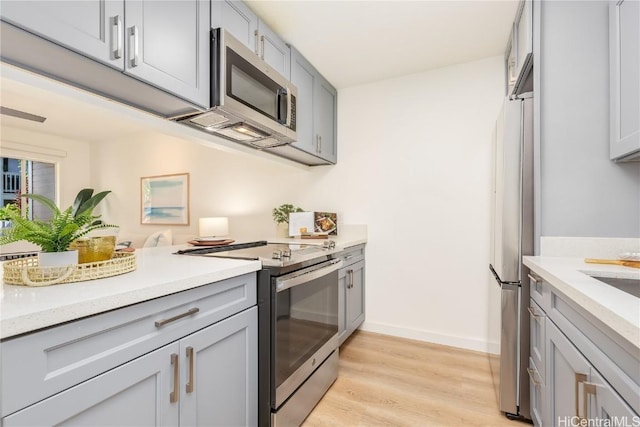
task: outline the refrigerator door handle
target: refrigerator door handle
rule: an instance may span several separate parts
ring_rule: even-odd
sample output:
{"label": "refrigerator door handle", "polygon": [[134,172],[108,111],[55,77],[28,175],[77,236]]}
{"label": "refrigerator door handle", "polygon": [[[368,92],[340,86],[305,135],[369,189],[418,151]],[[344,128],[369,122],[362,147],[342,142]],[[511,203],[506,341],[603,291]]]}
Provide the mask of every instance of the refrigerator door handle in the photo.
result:
{"label": "refrigerator door handle", "polygon": [[514,289],[521,286],[521,282],[517,281],[513,282],[506,281],[502,281],[497,273],[491,264],[489,266],[490,270],[495,278],[497,283],[499,287],[506,289]]}

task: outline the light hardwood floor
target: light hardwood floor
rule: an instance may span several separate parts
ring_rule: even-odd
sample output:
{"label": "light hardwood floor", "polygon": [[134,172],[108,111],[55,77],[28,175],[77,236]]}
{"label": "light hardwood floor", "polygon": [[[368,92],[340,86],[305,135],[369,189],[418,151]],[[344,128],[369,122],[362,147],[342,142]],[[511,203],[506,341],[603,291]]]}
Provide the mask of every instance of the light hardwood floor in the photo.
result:
{"label": "light hardwood floor", "polygon": [[527,427],[525,423],[507,420],[499,411],[487,354],[366,332],[357,331],[340,347],[340,370],[338,379],[304,422],[302,427],[374,426],[493,426]]}

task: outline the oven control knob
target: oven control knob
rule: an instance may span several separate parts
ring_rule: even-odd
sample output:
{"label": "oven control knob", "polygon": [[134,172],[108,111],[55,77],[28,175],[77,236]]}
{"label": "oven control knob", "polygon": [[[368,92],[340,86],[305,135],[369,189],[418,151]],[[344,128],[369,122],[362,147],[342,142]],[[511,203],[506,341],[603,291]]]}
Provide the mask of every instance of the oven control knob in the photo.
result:
{"label": "oven control knob", "polygon": [[327,240],[323,242],[323,248],[328,249],[334,249],[336,245],[335,241],[331,240]]}
{"label": "oven control knob", "polygon": [[291,258],[292,253],[290,249],[288,249],[283,251],[282,252],[282,257],[289,258]]}
{"label": "oven control knob", "polygon": [[283,255],[282,251],[280,250],[276,250],[278,251],[274,251],[272,255],[272,259],[281,259]]}

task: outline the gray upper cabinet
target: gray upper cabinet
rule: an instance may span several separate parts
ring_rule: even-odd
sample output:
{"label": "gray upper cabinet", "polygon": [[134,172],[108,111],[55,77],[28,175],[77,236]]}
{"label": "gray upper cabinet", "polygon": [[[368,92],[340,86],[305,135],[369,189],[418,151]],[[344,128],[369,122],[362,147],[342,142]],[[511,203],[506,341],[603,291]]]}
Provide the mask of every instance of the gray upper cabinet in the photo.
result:
{"label": "gray upper cabinet", "polygon": [[11,0],[2,2],[0,12],[2,19],[77,52],[116,68],[124,69],[124,1],[97,0],[75,1],[31,1]]}
{"label": "gray upper cabinet", "polygon": [[209,54],[210,50],[209,2],[202,0],[167,1],[145,0],[127,1],[125,3],[126,24],[126,50],[125,72],[175,94],[186,98],[204,106],[208,106],[210,94]]}
{"label": "gray upper cabinet", "polygon": [[211,8],[211,24],[212,28],[222,27],[252,50],[268,64],[287,78],[290,74],[290,50],[286,43],[275,33],[245,4],[241,1],[233,0],[213,0]]}
{"label": "gray upper cabinet", "polygon": [[291,82],[298,88],[297,109],[297,141],[292,145],[329,163],[337,163],[337,90],[292,46],[291,51]]}
{"label": "gray upper cabinet", "polygon": [[522,0],[519,5],[513,27],[508,53],[507,67],[509,71],[508,80],[508,85],[511,90],[509,93],[518,94],[531,90],[527,84],[527,78],[532,70],[533,60],[532,54],[533,50],[533,0]]}
{"label": "gray upper cabinet", "polygon": [[611,2],[609,11],[610,77],[610,158],[617,160],[636,160],[640,158],[640,13],[640,2],[629,0],[619,0]]}
{"label": "gray upper cabinet", "polygon": [[[206,0],[163,1],[151,0],[126,0],[56,1],[3,1],[1,12],[2,20],[78,53],[107,65],[201,107],[209,108],[210,86],[209,62],[210,3]],[[21,58],[16,61],[36,69],[43,68],[46,73],[88,88],[94,88],[108,96],[114,95],[118,98],[127,98],[117,93],[120,89],[104,90],[104,83],[92,81],[92,76],[74,74],[77,70],[58,69],[54,66],[42,67],[33,57]],[[95,80],[111,78],[97,70]],[[32,47],[24,45],[22,49],[28,50]],[[115,86],[127,86],[126,82]]]}

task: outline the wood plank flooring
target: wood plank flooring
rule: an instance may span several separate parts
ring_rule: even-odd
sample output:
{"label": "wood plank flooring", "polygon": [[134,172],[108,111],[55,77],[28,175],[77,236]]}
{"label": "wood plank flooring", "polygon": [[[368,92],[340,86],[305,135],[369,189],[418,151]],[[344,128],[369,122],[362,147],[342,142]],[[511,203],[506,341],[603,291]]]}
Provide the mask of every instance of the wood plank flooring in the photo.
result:
{"label": "wood plank flooring", "polygon": [[370,426],[498,426],[526,427],[527,424],[506,419],[499,411],[487,354],[366,332],[357,331],[340,347],[340,372],[337,380],[303,423],[303,427]]}

